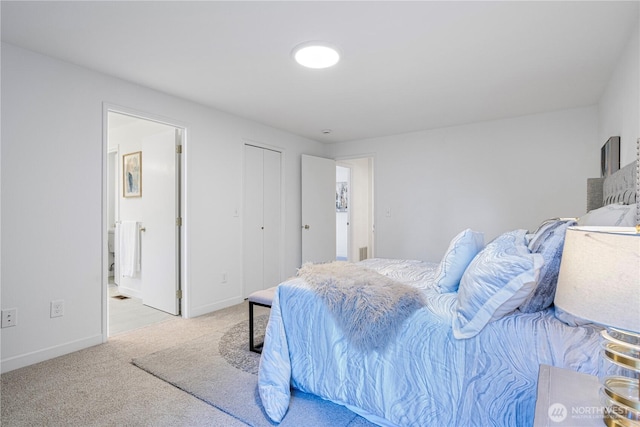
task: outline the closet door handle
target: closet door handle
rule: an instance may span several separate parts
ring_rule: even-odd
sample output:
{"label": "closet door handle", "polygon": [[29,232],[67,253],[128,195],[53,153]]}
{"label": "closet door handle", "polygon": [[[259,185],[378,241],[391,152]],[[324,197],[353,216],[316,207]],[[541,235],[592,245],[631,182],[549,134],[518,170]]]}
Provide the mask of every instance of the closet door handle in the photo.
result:
{"label": "closet door handle", "polygon": [[146,227],[140,227],[139,230],[140,232],[144,232],[146,231]]}
{"label": "closet door handle", "polygon": [[307,223],[307,225],[304,225],[302,228],[306,230],[310,229],[310,227]]}

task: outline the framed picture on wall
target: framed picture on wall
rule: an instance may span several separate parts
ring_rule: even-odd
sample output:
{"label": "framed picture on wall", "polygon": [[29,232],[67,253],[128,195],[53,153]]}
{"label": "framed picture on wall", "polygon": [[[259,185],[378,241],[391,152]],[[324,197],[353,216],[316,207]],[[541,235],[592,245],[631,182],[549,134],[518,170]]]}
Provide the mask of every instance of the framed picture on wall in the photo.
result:
{"label": "framed picture on wall", "polygon": [[336,182],[336,212],[347,212],[348,208],[348,186],[347,182]]}
{"label": "framed picture on wall", "polygon": [[613,173],[620,169],[620,136],[611,136],[601,148],[601,177],[608,177]]}
{"label": "framed picture on wall", "polygon": [[142,152],[139,151],[123,155],[123,197],[142,197]]}

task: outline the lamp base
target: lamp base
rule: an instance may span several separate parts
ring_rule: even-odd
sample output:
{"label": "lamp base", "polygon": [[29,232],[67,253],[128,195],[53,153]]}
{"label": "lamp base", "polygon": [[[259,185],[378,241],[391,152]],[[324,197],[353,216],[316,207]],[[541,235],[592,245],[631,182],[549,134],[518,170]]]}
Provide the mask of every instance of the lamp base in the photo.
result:
{"label": "lamp base", "polygon": [[602,389],[602,401],[605,407],[603,417],[605,424],[611,427],[616,426],[626,427],[635,426],[640,426],[640,409],[636,407],[638,400],[638,385],[637,380],[623,377],[607,377],[604,382]]}
{"label": "lamp base", "polygon": [[602,332],[603,341],[602,345],[601,388],[601,397],[604,408],[603,418],[606,425],[610,427],[640,427],[640,334],[619,330],[611,327]]}

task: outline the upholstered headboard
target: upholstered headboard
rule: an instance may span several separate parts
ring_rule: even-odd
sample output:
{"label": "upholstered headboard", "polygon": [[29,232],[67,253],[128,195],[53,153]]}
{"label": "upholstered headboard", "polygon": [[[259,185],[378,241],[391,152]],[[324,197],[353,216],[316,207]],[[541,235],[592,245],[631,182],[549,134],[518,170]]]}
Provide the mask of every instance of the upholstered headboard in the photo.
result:
{"label": "upholstered headboard", "polygon": [[637,169],[639,162],[635,161],[621,169],[607,178],[589,179],[587,187],[587,202],[588,208],[587,213],[578,218],[578,225],[585,226],[607,226],[638,227],[640,223],[640,199],[639,195],[640,181],[637,181],[639,174]]}
{"label": "upholstered headboard", "polygon": [[637,175],[637,165],[638,161],[637,160],[622,168],[610,176],[604,179],[603,188],[603,201],[604,205],[616,203],[631,204],[635,204],[637,196],[636,183],[638,178]]}

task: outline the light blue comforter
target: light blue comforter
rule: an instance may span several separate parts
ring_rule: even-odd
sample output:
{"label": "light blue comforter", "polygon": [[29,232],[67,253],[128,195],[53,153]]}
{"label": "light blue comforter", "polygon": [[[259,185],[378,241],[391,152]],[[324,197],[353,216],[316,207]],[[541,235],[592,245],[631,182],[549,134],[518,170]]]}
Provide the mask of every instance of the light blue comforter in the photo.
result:
{"label": "light blue comforter", "polygon": [[456,294],[439,294],[430,284],[437,264],[416,261],[375,259],[363,261],[364,265],[396,280],[422,289],[428,302],[426,307],[417,311],[405,322],[400,333],[382,353],[359,351],[350,346],[318,297],[301,279],[295,278],[285,282],[278,287],[274,298],[261,359],[259,375],[259,390],[262,402],[270,418],[279,423],[286,415],[290,397],[290,386],[346,406],[379,425],[402,426],[455,425],[464,426],[528,426],[533,424],[537,378],[540,363],[597,374],[599,329],[591,326],[571,327],[555,319],[552,309],[532,314],[515,313],[489,324],[475,337],[460,341],[453,337],[451,326],[456,304]]}

